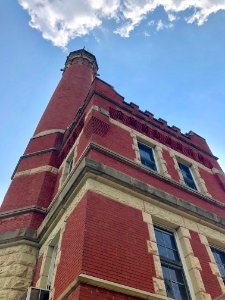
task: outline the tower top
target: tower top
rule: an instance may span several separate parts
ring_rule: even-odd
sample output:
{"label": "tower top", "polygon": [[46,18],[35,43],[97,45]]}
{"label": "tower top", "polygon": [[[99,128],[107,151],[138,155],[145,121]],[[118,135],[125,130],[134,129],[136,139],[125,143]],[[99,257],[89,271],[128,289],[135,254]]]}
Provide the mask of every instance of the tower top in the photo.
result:
{"label": "tower top", "polygon": [[95,77],[95,74],[96,76],[98,70],[98,66],[96,58],[94,55],[84,49],[80,49],[72,52],[68,55],[66,60],[65,65],[64,71],[71,65],[76,62],[82,64],[84,63],[84,61],[90,65],[93,71]]}

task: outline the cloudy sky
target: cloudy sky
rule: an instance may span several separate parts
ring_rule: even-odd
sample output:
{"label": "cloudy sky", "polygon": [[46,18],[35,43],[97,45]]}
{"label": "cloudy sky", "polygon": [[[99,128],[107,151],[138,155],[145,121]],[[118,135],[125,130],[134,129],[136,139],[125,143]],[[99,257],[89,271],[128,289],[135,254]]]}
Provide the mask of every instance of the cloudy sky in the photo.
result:
{"label": "cloudy sky", "polygon": [[98,61],[100,77],[114,86],[117,91],[125,97],[126,101],[136,103],[144,110],[148,110],[167,121],[169,125],[177,125],[184,133],[192,130],[206,138],[215,155],[219,157],[221,165],[225,169],[225,115],[225,0],[95,0],[8,0],[1,2],[0,17],[1,44],[0,51],[2,68],[0,84],[1,100],[1,115],[0,124],[1,134],[0,203],[10,182],[10,177],[32,134],[61,76],[61,69],[69,52],[84,47],[95,55]]}

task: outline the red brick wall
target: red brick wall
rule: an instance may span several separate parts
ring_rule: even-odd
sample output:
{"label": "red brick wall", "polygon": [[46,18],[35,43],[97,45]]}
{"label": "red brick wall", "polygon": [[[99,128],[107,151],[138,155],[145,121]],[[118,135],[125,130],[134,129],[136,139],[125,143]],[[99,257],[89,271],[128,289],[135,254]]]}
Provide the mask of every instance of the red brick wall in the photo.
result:
{"label": "red brick wall", "polygon": [[147,252],[147,241],[149,237],[147,226],[143,221],[142,213],[138,210],[108,199],[100,195],[89,192],[88,197],[86,223],[86,231],[84,245],[82,272],[89,275],[104,279],[147,291],[153,291],[153,283],[152,278],[155,274],[152,255]]}
{"label": "red brick wall", "polygon": [[55,183],[56,175],[50,172],[43,172],[27,176],[22,176],[15,178],[12,182],[6,195],[3,203],[1,209],[3,211],[15,209],[24,207],[32,205],[36,205],[42,207],[47,208],[51,202],[51,198]]}
{"label": "red brick wall", "polygon": [[31,228],[36,230],[39,227],[43,220],[45,216],[45,215],[39,213],[31,212],[30,213],[26,213],[12,217],[6,218],[1,220],[0,223],[0,232],[4,232],[22,228]]}
{"label": "red brick wall", "polygon": [[113,300],[136,300],[141,298],[138,298],[111,291],[109,291],[105,289],[95,287],[87,285],[81,284],[80,287],[76,288],[78,289],[72,293],[66,300]]}
{"label": "red brick wall", "polygon": [[178,183],[180,179],[178,172],[175,168],[174,160],[170,155],[168,151],[163,149],[163,158],[165,159],[166,163],[166,165],[169,175],[171,175],[171,178],[177,181]]}
{"label": "red brick wall", "polygon": [[85,228],[86,209],[87,199],[86,201],[87,196],[85,196],[72,213],[66,221],[65,230],[63,234],[61,246],[61,253],[60,262],[58,266],[56,271],[55,284],[55,290],[54,299],[58,299],[57,298],[81,272],[82,266],[83,249]]}
{"label": "red brick wall", "polygon": [[217,177],[215,173],[214,175],[204,170],[199,168],[199,171],[201,176],[204,180],[206,184],[208,192],[212,195],[212,197],[219,200],[224,203],[225,203],[225,192]]}
{"label": "red brick wall", "polygon": [[25,154],[33,153],[34,152],[51,148],[58,148],[61,144],[63,136],[63,134],[61,133],[54,133],[46,135],[31,139],[25,151]]}
{"label": "red brick wall", "polygon": [[191,245],[193,249],[194,255],[199,259],[202,269],[201,274],[206,291],[208,293],[212,296],[212,300],[213,299],[221,295],[222,293],[221,289],[216,276],[212,272],[209,264],[210,260],[210,259],[205,246],[201,242],[198,233],[191,231]]}
{"label": "red brick wall", "polygon": [[19,172],[34,168],[40,167],[42,166],[49,165],[55,167],[59,166],[58,165],[58,160],[57,153],[55,152],[46,152],[48,153],[43,153],[39,155],[32,156],[23,158],[20,162],[20,163],[17,169],[16,168],[16,172]]}

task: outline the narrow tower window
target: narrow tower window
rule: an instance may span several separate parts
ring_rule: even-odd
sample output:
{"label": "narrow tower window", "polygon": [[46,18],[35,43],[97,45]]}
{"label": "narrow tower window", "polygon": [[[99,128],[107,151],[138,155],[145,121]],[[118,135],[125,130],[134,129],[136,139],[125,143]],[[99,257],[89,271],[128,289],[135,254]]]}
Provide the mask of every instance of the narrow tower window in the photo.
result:
{"label": "narrow tower window", "polygon": [[179,300],[186,300],[190,299],[190,298],[186,282],[182,265],[178,251],[174,235],[173,233],[163,229],[155,227],[155,232],[158,249],[162,268],[164,280],[166,288],[167,296],[174,299]]}
{"label": "narrow tower window", "polygon": [[140,155],[141,163],[147,167],[152,170],[157,171],[157,169],[154,156],[154,152],[153,148],[150,147],[145,145],[146,144],[138,143],[138,146]]}
{"label": "narrow tower window", "polygon": [[180,162],[178,162],[179,167],[181,171],[185,184],[189,187],[193,189],[197,190],[197,186],[196,185],[190,169],[191,168],[186,165]]}

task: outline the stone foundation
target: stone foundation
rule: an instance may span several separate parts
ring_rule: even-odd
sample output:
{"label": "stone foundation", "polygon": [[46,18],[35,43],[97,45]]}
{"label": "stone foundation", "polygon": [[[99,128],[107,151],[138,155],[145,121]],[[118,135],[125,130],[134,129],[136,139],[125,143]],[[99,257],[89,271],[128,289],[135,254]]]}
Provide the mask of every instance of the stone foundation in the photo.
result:
{"label": "stone foundation", "polygon": [[37,254],[37,249],[32,246],[24,244],[18,245],[0,249],[0,300],[19,300],[22,295],[31,284],[32,282],[34,269],[36,264]]}

